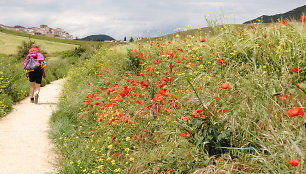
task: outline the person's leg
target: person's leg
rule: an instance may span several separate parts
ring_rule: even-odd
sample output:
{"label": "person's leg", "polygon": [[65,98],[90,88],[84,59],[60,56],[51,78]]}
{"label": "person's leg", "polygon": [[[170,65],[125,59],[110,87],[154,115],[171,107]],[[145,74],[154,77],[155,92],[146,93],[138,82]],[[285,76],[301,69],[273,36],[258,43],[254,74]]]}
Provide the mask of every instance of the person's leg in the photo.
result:
{"label": "person's leg", "polygon": [[35,104],[39,103],[38,102],[38,100],[40,89],[40,84],[39,83],[35,83],[35,87],[36,91],[35,92],[35,97],[34,95],[35,99]]}
{"label": "person's leg", "polygon": [[35,94],[39,94],[40,90],[40,85],[42,84],[35,83]]}
{"label": "person's leg", "polygon": [[30,98],[32,103],[34,103],[34,98],[35,84],[37,83],[33,82],[30,82]]}

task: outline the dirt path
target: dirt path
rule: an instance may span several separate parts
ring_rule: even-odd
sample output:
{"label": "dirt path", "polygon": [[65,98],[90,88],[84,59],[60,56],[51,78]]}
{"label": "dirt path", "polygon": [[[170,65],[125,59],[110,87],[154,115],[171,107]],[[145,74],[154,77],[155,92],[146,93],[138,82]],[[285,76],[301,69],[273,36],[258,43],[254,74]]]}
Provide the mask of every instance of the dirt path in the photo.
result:
{"label": "dirt path", "polygon": [[49,138],[48,137],[48,132],[50,129],[49,120],[56,107],[60,93],[64,80],[58,80],[42,88],[41,91],[38,104],[30,103],[29,97],[14,106],[14,110],[8,115],[0,120],[0,174],[52,174],[56,173],[56,168],[54,164],[56,157],[55,153],[52,150],[53,147]]}

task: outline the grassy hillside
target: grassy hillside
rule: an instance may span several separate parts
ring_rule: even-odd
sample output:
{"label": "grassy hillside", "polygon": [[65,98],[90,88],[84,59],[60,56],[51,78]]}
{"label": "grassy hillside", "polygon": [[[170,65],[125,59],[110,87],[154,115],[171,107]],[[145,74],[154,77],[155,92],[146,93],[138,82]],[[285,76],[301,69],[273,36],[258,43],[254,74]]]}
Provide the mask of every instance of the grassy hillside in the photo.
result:
{"label": "grassy hillside", "polygon": [[178,36],[170,40],[139,42],[128,47],[116,47],[109,49],[100,49],[80,65],[73,68],[69,73],[59,108],[52,118],[53,137],[61,154],[61,173],[125,173],[129,174],[140,173],[192,173],[196,174],[211,173],[305,173],[305,134],[306,78],[305,27],[300,23],[283,25],[275,24],[269,26],[261,25],[243,27],[239,29],[223,26],[215,31],[217,35],[190,35],[184,38]]}
{"label": "grassy hillside", "polygon": [[[29,38],[21,36],[18,36],[10,34],[0,32],[0,54],[16,54],[17,52],[17,46],[21,44],[22,41],[27,41],[30,39]],[[31,38],[32,41],[35,41],[36,44],[40,45],[41,49],[49,51],[47,52],[52,54],[52,53],[70,50],[75,48],[79,46],[74,44],[69,44],[58,42],[49,41],[45,40],[35,39]]]}

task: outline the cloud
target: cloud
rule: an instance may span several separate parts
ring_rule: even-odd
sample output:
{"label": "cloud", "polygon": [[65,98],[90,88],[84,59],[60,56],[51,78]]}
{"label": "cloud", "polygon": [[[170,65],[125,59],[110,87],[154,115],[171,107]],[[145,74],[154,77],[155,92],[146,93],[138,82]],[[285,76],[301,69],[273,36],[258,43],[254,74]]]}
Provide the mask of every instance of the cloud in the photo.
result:
{"label": "cloud", "polygon": [[272,0],[268,1],[260,0],[225,0],[216,0],[212,1],[202,0],[154,0],[92,0],[44,0],[39,2],[36,0],[1,0],[0,5],[0,23],[7,25],[39,26],[41,24],[46,24],[53,28],[62,28],[74,36],[83,37],[92,34],[107,34],[117,39],[121,39],[125,36],[129,37],[138,35],[142,33],[149,35],[154,35],[162,33],[171,33],[176,27],[185,28],[190,24],[194,26],[199,25],[203,27],[206,26],[205,15],[210,14],[218,18],[226,16],[227,23],[242,23],[248,20],[253,19],[262,15],[271,15],[286,12],[302,5],[300,0]]}

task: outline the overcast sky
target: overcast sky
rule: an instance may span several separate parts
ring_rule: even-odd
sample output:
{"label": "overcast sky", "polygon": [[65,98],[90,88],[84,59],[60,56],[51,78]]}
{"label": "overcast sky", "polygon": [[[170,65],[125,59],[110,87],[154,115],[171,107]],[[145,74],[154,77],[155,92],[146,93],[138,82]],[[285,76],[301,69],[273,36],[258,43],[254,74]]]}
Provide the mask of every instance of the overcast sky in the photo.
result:
{"label": "overcast sky", "polygon": [[[118,40],[122,40],[125,36],[128,38],[141,35],[146,36],[153,36],[171,33],[177,28],[185,29],[190,24],[194,28],[207,26],[205,18],[209,14],[215,18],[219,18],[226,19],[227,23],[241,23],[253,19],[262,15],[272,15],[286,12],[306,4],[304,0],[0,0],[0,24],[12,26],[17,25],[21,25],[25,27],[39,26],[41,24],[45,24],[53,28],[62,28],[71,34],[75,37],[83,37],[94,34],[106,34],[113,37]],[[223,15],[227,17],[220,17]]]}

